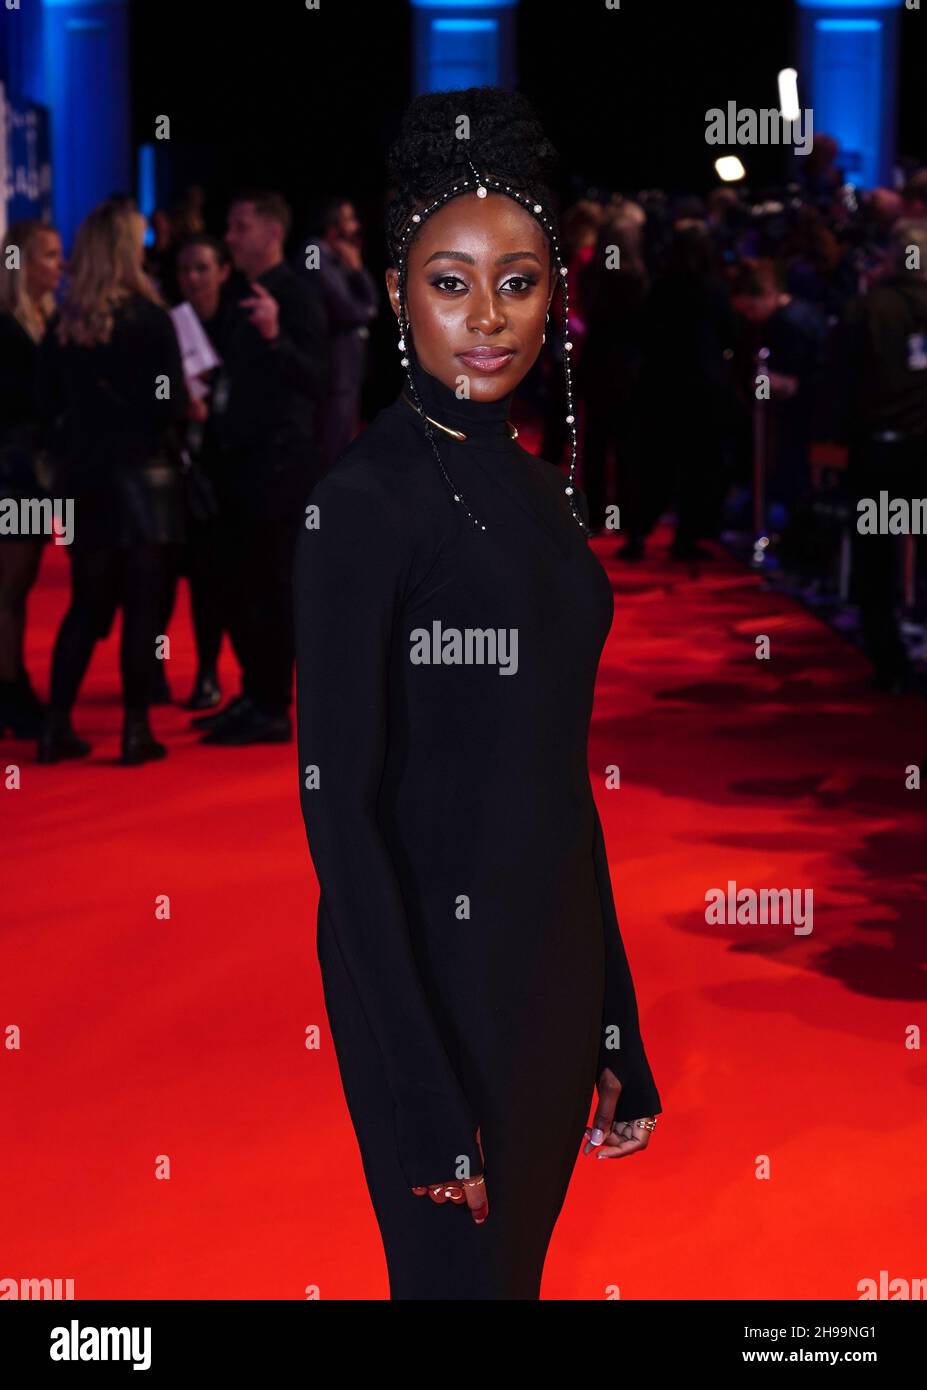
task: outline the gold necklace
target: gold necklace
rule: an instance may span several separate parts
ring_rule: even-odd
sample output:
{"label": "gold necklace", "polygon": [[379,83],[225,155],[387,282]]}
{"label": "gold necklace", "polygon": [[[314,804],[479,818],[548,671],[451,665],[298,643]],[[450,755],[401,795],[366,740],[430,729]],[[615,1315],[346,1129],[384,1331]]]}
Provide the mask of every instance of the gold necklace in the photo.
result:
{"label": "gold necklace", "polygon": [[[461,443],[466,441],[468,437],[464,432],[442,424],[429,415],[423,417],[440,430]],[[510,421],[506,421],[512,440],[518,439],[518,430]],[[420,414],[417,408],[403,390],[402,398],[416,413]]]}

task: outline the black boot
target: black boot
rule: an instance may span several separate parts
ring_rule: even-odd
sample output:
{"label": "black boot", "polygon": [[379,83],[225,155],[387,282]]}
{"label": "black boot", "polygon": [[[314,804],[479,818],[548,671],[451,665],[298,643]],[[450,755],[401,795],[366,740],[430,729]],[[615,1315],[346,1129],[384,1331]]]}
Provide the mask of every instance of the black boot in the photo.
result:
{"label": "black boot", "polygon": [[71,724],[70,713],[49,709],[46,713],[38,744],[38,762],[44,764],[55,763],[64,759],[80,758],[90,753],[91,745],[76,735]]}
{"label": "black boot", "polygon": [[253,743],[276,743],[289,742],[292,736],[292,728],[289,713],[285,710],[268,710],[253,706],[249,713],[229,724],[212,730],[201,739],[203,744],[226,746],[240,746]]}
{"label": "black boot", "polygon": [[167,747],[155,740],[150,727],[147,706],[134,708],[126,707],[124,714],[121,761],[122,765],[137,765],[148,761],[162,758],[167,755]]}
{"label": "black boot", "polygon": [[17,737],[15,729],[15,722],[18,715],[17,690],[15,681],[6,680],[0,682],[0,737],[4,736],[8,729],[13,737]]}
{"label": "black boot", "polygon": [[183,707],[190,710],[206,710],[215,708],[221,702],[221,691],[215,670],[211,671],[202,671],[198,673],[192,694]]}
{"label": "black boot", "polygon": [[44,726],[45,709],[35,692],[25,670],[21,669],[14,681],[0,682],[0,737],[8,731],[13,738],[28,739],[40,737]]}
{"label": "black boot", "polygon": [[253,703],[249,697],[241,694],[232,699],[222,710],[210,714],[196,716],[191,721],[191,726],[200,730],[211,731],[228,727],[249,715],[253,709]]}

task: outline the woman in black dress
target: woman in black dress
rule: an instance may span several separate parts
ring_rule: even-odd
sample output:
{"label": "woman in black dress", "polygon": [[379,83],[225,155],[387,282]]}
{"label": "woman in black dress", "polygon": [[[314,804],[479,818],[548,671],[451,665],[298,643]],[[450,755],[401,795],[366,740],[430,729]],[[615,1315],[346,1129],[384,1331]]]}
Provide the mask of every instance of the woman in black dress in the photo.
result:
{"label": "woman in black dress", "polygon": [[[508,420],[513,391],[538,356],[560,263],[545,176],[550,149],[528,104],[516,94],[483,88],[421,96],[411,105],[391,160],[397,197],[389,212],[389,297],[399,320],[406,388],[350,447],[312,493],[295,565],[300,793],[308,840],[321,888],[317,946],[332,1037],[386,1254],[392,1299],[537,1299],[547,1249],[585,1130],[584,1151],[618,1157],[646,1146],[660,1102],[640,1036],[634,990],[616,919],[602,833],[587,770],[587,742],[598,659],[612,620],[612,588],[587,543],[583,499],[559,469],[523,451]],[[593,1127],[585,1128],[594,1084],[600,1093]]]}
{"label": "woman in black dress", "polygon": [[175,429],[194,407],[186,387],[180,351],[171,318],[143,267],[145,219],[119,200],[109,200],[90,213],[77,231],[66,298],[39,349],[39,397],[58,438],[55,494],[74,499],[74,538],[70,547],[71,601],[54,643],[47,719],[39,740],[38,761],[46,763],[87,755],[91,746],[72,729],[71,712],[97,640],[108,633],[117,606],[122,610],[120,661],[124,710],[121,761],[130,766],[165,756],[166,747],[154,739],[149,722],[155,659],[179,544],[183,539],[184,497]]}

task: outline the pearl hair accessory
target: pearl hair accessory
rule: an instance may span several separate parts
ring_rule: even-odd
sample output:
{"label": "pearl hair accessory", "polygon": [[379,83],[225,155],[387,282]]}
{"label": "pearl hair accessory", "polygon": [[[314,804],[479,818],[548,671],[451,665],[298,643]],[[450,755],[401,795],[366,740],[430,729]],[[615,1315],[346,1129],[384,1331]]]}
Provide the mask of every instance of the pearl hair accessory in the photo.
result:
{"label": "pearl hair accessory", "polygon": [[468,506],[461,492],[449,475],[440,454],[437,440],[416,389],[407,352],[410,325],[406,314],[405,297],[408,245],[425,219],[451,198],[475,189],[478,197],[485,198],[490,190],[503,193],[517,201],[531,213],[542,226],[551,246],[552,258],[561,278],[563,308],[564,358],[567,410],[565,420],[571,430],[571,458],[568,480],[564,489],[573,516],[583,533],[589,535],[590,531],[577,509],[575,498],[575,475],[577,459],[577,431],[573,404],[570,354],[573,346],[569,334],[568,269],[562,262],[553,220],[539,202],[498,179],[478,175],[475,167],[467,155],[473,179],[459,180],[410,217],[399,236],[397,254],[399,317],[401,364],[407,371],[407,379],[415,409],[422,419],[438,465],[456,503],[460,504],[473,525],[485,532],[486,526]]}

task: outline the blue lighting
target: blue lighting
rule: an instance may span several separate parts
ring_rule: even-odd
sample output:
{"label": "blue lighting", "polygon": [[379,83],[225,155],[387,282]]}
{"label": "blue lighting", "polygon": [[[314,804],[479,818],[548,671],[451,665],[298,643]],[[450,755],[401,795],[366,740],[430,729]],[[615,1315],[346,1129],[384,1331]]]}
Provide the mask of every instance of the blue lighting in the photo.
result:
{"label": "blue lighting", "polygon": [[51,114],[51,151],[53,175],[54,215],[67,249],[79,223],[94,204],[111,193],[129,191],[133,174],[129,141],[128,4],[111,0],[43,0],[43,32],[45,99]]}
{"label": "blue lighting", "polygon": [[898,55],[905,0],[796,0],[800,54],[797,65],[804,78],[804,104],[812,109],[815,134],[833,135],[839,146],[838,163],[849,182],[860,187],[891,186],[894,173],[896,142]]}
{"label": "blue lighting", "polygon": [[488,19],[444,19],[438,18],[433,21],[432,27],[434,31],[449,32],[495,32],[497,28],[496,21]]}
{"label": "blue lighting", "polygon": [[820,30],[827,32],[872,32],[881,30],[881,21],[876,19],[821,19],[816,21],[816,27]]}
{"label": "blue lighting", "polygon": [[844,11],[857,9],[874,10],[887,10],[900,8],[905,0],[798,0],[798,8],[809,9],[838,9]]}
{"label": "blue lighting", "polygon": [[[157,205],[156,160],[156,148],[152,142],[138,147],[137,154],[137,201],[140,210],[149,221]],[[149,222],[145,235],[145,245],[151,245],[154,241],[154,231]]]}
{"label": "blue lighting", "polygon": [[514,37],[516,0],[410,0],[414,19],[415,92],[432,92],[486,85],[515,86]]}
{"label": "blue lighting", "polygon": [[452,19],[437,18],[430,22],[429,64],[431,90],[445,90],[498,83],[498,22],[494,19]]}
{"label": "blue lighting", "polygon": [[434,11],[449,9],[466,9],[470,10],[485,9],[502,10],[508,8],[514,8],[519,0],[409,0],[413,9],[426,9]]}

